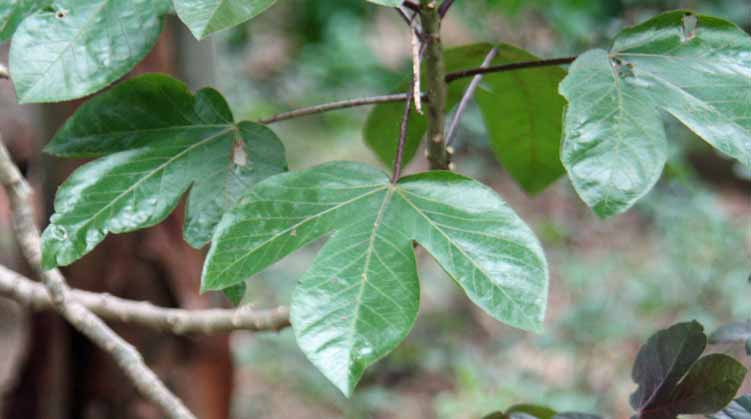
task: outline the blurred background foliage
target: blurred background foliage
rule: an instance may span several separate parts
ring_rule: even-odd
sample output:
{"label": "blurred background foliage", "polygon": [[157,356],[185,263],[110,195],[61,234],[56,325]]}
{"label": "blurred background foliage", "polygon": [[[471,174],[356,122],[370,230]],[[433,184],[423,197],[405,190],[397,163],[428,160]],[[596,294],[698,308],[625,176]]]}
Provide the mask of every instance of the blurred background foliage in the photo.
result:
{"label": "blurred background foliage", "polygon": [[[522,333],[499,324],[472,307],[442,271],[420,250],[422,285],[421,315],[410,338],[393,354],[372,368],[352,400],[343,399],[302,356],[290,333],[235,336],[234,349],[240,370],[234,408],[236,418],[471,418],[521,402],[543,403],[559,410],[592,411],[612,417],[627,417],[631,364],[641,342],[654,331],[675,321],[698,319],[710,330],[726,321],[750,319],[749,293],[751,210],[748,188],[711,183],[698,174],[690,156],[711,154],[691,133],[666,119],[674,150],[663,181],[634,211],[605,221],[597,219],[576,197],[567,181],[561,180],[537,197],[528,197],[516,187],[490,155],[480,115],[473,109],[465,117],[458,140],[457,171],[477,177],[497,189],[539,234],[551,263],[552,279],[546,333],[539,335]],[[394,11],[359,1],[284,0],[260,18],[215,37],[219,88],[230,98],[238,118],[259,118],[285,110],[329,101],[391,92],[409,73],[409,31]],[[751,25],[751,4],[745,0],[459,0],[444,25],[444,42],[451,47],[479,41],[506,41],[544,57],[569,56],[593,47],[606,47],[618,31],[665,10],[684,8],[729,19],[748,30]],[[273,126],[287,146],[293,171],[328,160],[347,159],[378,163],[360,140],[367,110],[360,108],[282,122]],[[287,301],[296,281],[309,265],[316,250],[308,249],[288,258],[251,281],[245,301],[262,307]],[[424,163],[416,160],[409,170],[424,170]]]}

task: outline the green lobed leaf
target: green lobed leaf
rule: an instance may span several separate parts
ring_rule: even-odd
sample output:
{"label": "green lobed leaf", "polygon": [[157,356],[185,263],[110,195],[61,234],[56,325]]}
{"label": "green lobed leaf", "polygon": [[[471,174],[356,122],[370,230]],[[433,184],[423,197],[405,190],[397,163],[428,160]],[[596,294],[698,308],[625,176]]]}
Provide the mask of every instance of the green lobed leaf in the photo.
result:
{"label": "green lobed leaf", "polygon": [[8,41],[11,37],[20,23],[28,16],[37,11],[51,4],[53,0],[4,0],[0,5],[0,43]]}
{"label": "green lobed leaf", "polygon": [[666,139],[661,117],[666,114],[676,118],[715,148],[751,168],[751,114],[747,105],[751,70],[751,38],[734,24],[717,18],[677,11],[657,16],[618,35],[610,51],[594,50],[581,55],[571,67],[569,74],[559,88],[569,103],[564,122],[563,162],[579,195],[599,216],[606,217],[625,211],[652,188],[661,174],[666,158]]}
{"label": "green lobed leaf", "polygon": [[733,401],[727,406],[721,410],[709,416],[710,419],[751,419],[751,396],[747,395],[743,395]]}
{"label": "green lobed leaf", "polygon": [[43,264],[45,269],[70,264],[94,248],[108,234],[132,231],[160,223],[176,206],[181,196],[189,189],[184,230],[185,240],[195,248],[205,245],[223,214],[260,180],[286,170],[283,145],[270,129],[248,122],[234,123],[230,109],[219,93],[212,89],[202,89],[194,97],[183,83],[164,75],[150,74],[129,80],[87,102],[68,121],[45,150],[50,153],[62,156],[96,156],[100,158],[77,169],[58,190],[55,200],[55,212],[43,234]]}
{"label": "green lobed leaf", "polygon": [[601,419],[601,416],[592,414],[575,412],[565,412],[554,415],[553,419]]}
{"label": "green lobed leaf", "polygon": [[[560,158],[560,142],[562,126],[561,117],[564,110],[565,100],[557,93],[557,87],[566,74],[562,68],[554,66],[518,70],[486,75],[475,94],[475,99],[484,118],[491,148],[502,165],[522,188],[530,193],[540,192],[566,172]],[[500,45],[497,56],[491,64],[496,65],[537,60],[537,57],[523,50],[507,45]]]}
{"label": "green lobed leaf", "polygon": [[[557,92],[557,86],[566,74],[560,67],[542,67],[486,75],[475,97],[484,118],[492,148],[497,158],[523,188],[532,193],[539,192],[565,172],[559,157],[561,130],[561,116],[565,102]],[[375,106],[369,115],[363,133],[365,142],[385,164],[392,168],[399,136],[399,122],[402,117],[404,105],[399,102]],[[493,47],[489,44],[473,44],[445,50],[444,57],[447,72],[451,72],[480,66]],[[414,156],[427,129],[426,119],[413,109],[410,118],[403,162],[408,163]],[[534,55],[510,45],[502,44],[498,46],[498,54],[490,65],[499,65],[538,59]],[[471,79],[461,79],[448,84],[447,111],[452,110],[460,101]],[[396,91],[405,92],[409,86],[404,82]]]}
{"label": "green lobed leaf", "polygon": [[469,298],[497,319],[513,326],[531,330],[541,330],[546,303],[548,271],[542,249],[531,231],[493,191],[478,182],[450,172],[432,172],[406,177],[394,185],[383,172],[362,164],[335,161],[301,172],[275,176],[258,184],[249,197],[224,217],[215,234],[203,272],[202,285],[203,290],[218,290],[234,285],[259,272],[290,253],[332,231],[337,231],[324,246],[313,265],[300,281],[292,299],[291,321],[301,348],[312,362],[345,394],[350,394],[366,367],[394,349],[409,332],[417,314],[419,290],[412,242],[416,241],[426,249],[465,291]]}
{"label": "green lobed leaf", "polygon": [[202,39],[211,34],[238,25],[251,19],[262,13],[274,4],[276,0],[174,0],[175,9],[178,16],[188,27],[197,39]]}
{"label": "green lobed leaf", "polygon": [[10,52],[10,71],[20,103],[64,101],[81,97],[96,92],[128,73],[150,50],[156,42],[161,31],[163,20],[161,16],[166,10],[164,1],[142,0],[125,1],[113,0],[60,0],[55,2],[53,8],[40,10],[25,19],[14,34]]}
{"label": "green lobed leaf", "polygon": [[659,331],[649,338],[646,344],[641,347],[633,367],[632,374],[633,381],[639,386],[630,398],[631,406],[639,413],[659,405],[670,396],[678,382],[687,372],[702,353],[706,346],[706,337],[703,332],[703,328],[697,321],[675,324],[667,329]]}

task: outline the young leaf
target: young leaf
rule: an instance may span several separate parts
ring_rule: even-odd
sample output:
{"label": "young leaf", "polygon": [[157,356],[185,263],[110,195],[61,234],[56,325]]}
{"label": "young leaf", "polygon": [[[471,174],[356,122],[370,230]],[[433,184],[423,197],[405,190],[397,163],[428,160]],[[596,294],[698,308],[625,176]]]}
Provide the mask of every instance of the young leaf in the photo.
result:
{"label": "young leaf", "polygon": [[217,229],[203,272],[202,285],[204,290],[218,290],[234,285],[259,272],[290,253],[332,231],[337,231],[323,248],[311,268],[300,281],[292,300],[291,321],[301,348],[315,365],[345,394],[350,394],[365,368],[392,350],[409,332],[417,313],[419,292],[412,243],[416,241],[427,250],[465,291],[470,299],[498,320],[523,329],[540,330],[546,305],[548,272],[542,249],[531,231],[493,191],[478,182],[450,172],[432,172],[406,177],[393,185],[383,172],[361,164],[334,162],[300,172],[275,176],[259,183],[248,198],[225,216]]}
{"label": "young leaf", "polygon": [[20,23],[29,15],[51,4],[53,0],[4,0],[0,5],[0,43],[8,41],[11,37]]}
{"label": "young leaf", "polygon": [[273,5],[276,0],[174,0],[175,10],[179,17],[188,27],[197,39],[202,39],[211,34],[237,25],[247,21],[260,14]]}
{"label": "young leaf", "polygon": [[81,97],[96,92],[124,75],[148,53],[158,39],[162,26],[162,15],[166,10],[164,1],[142,0],[125,1],[117,0],[60,0],[54,2],[53,8],[40,10],[25,19],[14,33],[10,51],[10,70],[20,103],[64,101]]}
{"label": "young leaf", "polygon": [[580,55],[559,89],[569,102],[564,124],[563,162],[579,195],[599,215],[604,217],[623,212],[650,190],[660,176],[666,157],[665,135],[661,119],[663,113],[672,115],[714,147],[751,168],[751,119],[747,111],[748,81],[751,68],[751,38],[732,23],[715,18],[678,11],[664,14],[623,32],[616,38],[610,51],[594,50]]}
{"label": "young leaf", "polygon": [[751,419],[751,396],[747,395],[743,395],[730,403],[730,404],[720,411],[709,416],[710,419]]}
{"label": "young leaf", "polygon": [[639,412],[645,411],[659,404],[669,397],[677,384],[703,352],[706,346],[706,337],[703,332],[703,327],[695,321],[674,325],[651,336],[645,345],[641,347],[633,367],[632,376],[633,380],[638,386],[637,390],[631,395],[630,402],[632,407]]}
{"label": "young leaf", "polygon": [[84,104],[55,137],[45,151],[62,156],[103,156],[77,169],[59,189],[55,201],[55,213],[43,235],[43,264],[46,269],[71,263],[90,251],[109,233],[121,233],[148,227],[161,221],[174,209],[184,192],[191,189],[187,204],[184,236],[193,247],[201,247],[210,239],[215,226],[226,211],[261,179],[286,170],[283,145],[269,129],[249,122],[234,123],[229,107],[219,93],[211,89],[203,89],[193,96],[184,84],[165,75],[151,74],[129,80]]}
{"label": "young leaf", "polygon": [[[539,192],[565,172],[559,157],[561,130],[561,118],[565,101],[557,94],[557,86],[566,74],[560,67],[542,67],[509,72],[485,75],[475,97],[484,118],[492,148],[497,158],[521,186],[530,193]],[[399,134],[399,124],[403,111],[403,104],[381,104],[373,108],[367,119],[364,131],[364,141],[386,165],[392,166]],[[455,71],[479,66],[494,46],[487,44],[474,44],[445,50],[444,57],[447,71]],[[412,159],[426,131],[425,117],[412,111],[404,155],[405,164]],[[498,54],[491,64],[496,65],[535,60],[535,56],[512,46],[501,44],[498,48]],[[471,79],[463,79],[451,83],[448,88],[447,109],[451,110],[459,103]],[[406,91],[408,84],[403,84],[397,91]]]}

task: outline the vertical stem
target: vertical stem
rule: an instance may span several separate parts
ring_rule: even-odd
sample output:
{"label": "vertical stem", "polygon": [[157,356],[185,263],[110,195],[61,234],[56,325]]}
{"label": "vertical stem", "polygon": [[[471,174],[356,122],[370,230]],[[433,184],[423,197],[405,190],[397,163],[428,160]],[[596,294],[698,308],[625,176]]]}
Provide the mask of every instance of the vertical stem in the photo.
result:
{"label": "vertical stem", "polygon": [[423,60],[423,65],[425,69],[425,87],[428,100],[427,112],[428,126],[428,157],[431,169],[439,169],[444,170],[449,168],[449,156],[446,150],[444,134],[445,116],[447,89],[445,80],[445,67],[443,59],[443,53],[440,35],[441,21],[436,0],[421,0],[419,13],[423,30],[423,42],[425,46],[425,56]]}
{"label": "vertical stem", "polygon": [[[404,146],[406,139],[411,105],[413,100],[413,95],[408,93],[400,129],[400,135],[398,143],[391,183],[395,184],[400,179],[403,161],[403,156]],[[412,91],[415,83],[416,77],[413,76],[413,78],[410,84],[410,91]]]}

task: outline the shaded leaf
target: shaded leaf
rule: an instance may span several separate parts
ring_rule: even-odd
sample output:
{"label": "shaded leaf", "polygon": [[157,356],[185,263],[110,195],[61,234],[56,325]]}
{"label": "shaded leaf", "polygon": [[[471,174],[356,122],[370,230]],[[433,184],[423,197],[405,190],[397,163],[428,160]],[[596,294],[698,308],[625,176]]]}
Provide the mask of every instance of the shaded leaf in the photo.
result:
{"label": "shaded leaf", "polygon": [[702,326],[695,321],[673,325],[669,328],[658,332],[649,338],[646,344],[641,347],[633,367],[632,376],[633,380],[638,386],[637,390],[631,395],[630,401],[631,405],[636,411],[641,412],[658,405],[667,400],[680,380],[699,357],[706,346],[706,337],[703,332]]}
{"label": "shaded leaf", "polygon": [[[663,403],[658,407],[680,414],[707,414],[715,412],[725,407],[732,401],[741,385],[746,373],[746,368],[736,360],[725,354],[715,353],[703,357],[694,364],[685,377],[671,395],[669,401]],[[645,415],[645,417],[658,417],[653,415]]]}
{"label": "shaded leaf", "polygon": [[711,419],[751,419],[751,396],[747,395],[743,395],[733,401],[723,409],[715,413],[710,416]]}
{"label": "shaded leaf", "polygon": [[234,123],[229,107],[219,93],[211,89],[203,89],[193,96],[184,84],[165,75],[151,74],[129,80],[87,102],[68,121],[46,149],[50,153],[65,156],[102,156],[76,170],[58,190],[55,200],[55,212],[43,234],[43,264],[46,269],[71,263],[90,251],[108,234],[132,231],[159,223],[174,209],[183,193],[191,189],[187,203],[184,233],[186,241],[194,247],[201,247],[210,239],[215,226],[226,211],[261,179],[286,170],[283,145],[269,129],[249,122]]}
{"label": "shaded leaf", "polygon": [[59,0],[54,2],[54,8],[40,10],[25,19],[14,33],[10,51],[10,71],[20,103],[41,102],[53,102],[74,99],[96,92],[123,76],[148,53],[158,39],[162,26],[161,14],[166,11],[164,1],[142,0],[123,1],[117,0]]}
{"label": "shaded leaf", "polygon": [[246,282],[243,282],[223,290],[224,294],[231,303],[236,306],[241,303],[245,295],[247,288]]}
{"label": "shaded leaf", "polygon": [[301,280],[292,300],[291,321],[301,348],[312,362],[345,394],[350,394],[365,368],[390,351],[407,335],[417,314],[419,292],[412,242],[416,241],[431,253],[444,269],[465,291],[469,298],[498,320],[523,329],[540,330],[546,305],[548,272],[543,253],[531,231],[493,191],[478,182],[450,172],[432,172],[406,177],[393,186],[384,173],[362,164],[335,161],[301,172],[275,176],[259,184],[247,199],[225,216],[217,230],[204,269],[202,284],[204,290],[215,290],[234,285],[259,272],[290,253],[332,231],[337,231],[323,248],[310,269]]}
{"label": "shaded leaf", "polygon": [[4,0],[0,5],[0,43],[10,40],[11,37],[20,23],[29,15],[51,4],[53,0]]}
{"label": "shaded leaf", "polygon": [[720,19],[678,11],[658,16],[619,34],[610,51],[594,50],[581,55],[571,67],[569,75],[560,86],[560,92],[570,101],[564,123],[563,161],[579,195],[599,215],[604,217],[623,212],[650,190],[660,176],[665,162],[666,146],[661,114],[672,115],[715,148],[751,168],[751,117],[747,104],[749,97],[748,81],[751,73],[751,38],[734,24]]}
{"label": "shaded leaf", "polygon": [[197,39],[202,39],[211,34],[238,25],[251,19],[260,14],[273,5],[276,0],[174,0],[175,10],[179,17],[186,25]]}
{"label": "shaded leaf", "polygon": [[[562,68],[553,66],[525,69],[486,75],[475,94],[475,99],[484,118],[491,148],[502,165],[522,188],[530,193],[540,192],[566,172],[560,158],[560,142],[562,126],[561,117],[563,113],[565,101],[557,92],[557,87],[566,74]],[[521,49],[506,45],[500,45],[497,57],[491,63],[495,65],[537,60],[539,58]]]}

